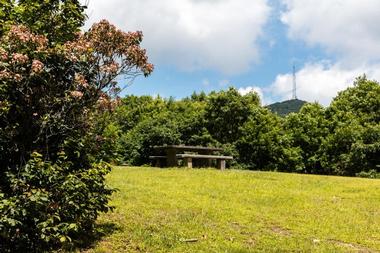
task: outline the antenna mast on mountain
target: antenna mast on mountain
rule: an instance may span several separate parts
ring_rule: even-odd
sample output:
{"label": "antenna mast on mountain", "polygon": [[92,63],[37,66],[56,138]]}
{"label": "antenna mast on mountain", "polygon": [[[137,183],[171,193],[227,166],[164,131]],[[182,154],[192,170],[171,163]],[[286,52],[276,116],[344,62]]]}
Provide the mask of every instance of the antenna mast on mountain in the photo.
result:
{"label": "antenna mast on mountain", "polygon": [[297,93],[296,95],[297,90],[296,77],[295,64],[293,64],[293,87],[292,94],[293,92],[292,98],[293,100],[297,99]]}

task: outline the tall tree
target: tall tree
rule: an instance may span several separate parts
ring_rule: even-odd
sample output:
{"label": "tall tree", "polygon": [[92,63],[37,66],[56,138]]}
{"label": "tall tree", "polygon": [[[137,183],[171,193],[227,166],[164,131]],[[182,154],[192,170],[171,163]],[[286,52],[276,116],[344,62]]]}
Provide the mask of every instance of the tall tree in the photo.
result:
{"label": "tall tree", "polygon": [[149,75],[153,70],[153,66],[148,61],[145,50],[140,47],[142,40],[142,32],[123,32],[104,20],[96,24],[87,32],[83,33],[79,30],[85,18],[84,7],[77,1],[42,0],[38,1],[21,0],[14,3],[4,5],[9,22],[2,26],[0,41],[0,218],[0,251],[24,251],[48,249],[76,238],[82,233],[91,229],[99,212],[108,210],[107,204],[111,190],[106,187],[104,176],[110,168],[103,164],[97,164],[91,153],[96,136],[92,134],[93,126],[91,115],[95,108],[108,108],[113,102],[112,97],[119,89],[116,78],[120,74],[133,78],[138,75]]}

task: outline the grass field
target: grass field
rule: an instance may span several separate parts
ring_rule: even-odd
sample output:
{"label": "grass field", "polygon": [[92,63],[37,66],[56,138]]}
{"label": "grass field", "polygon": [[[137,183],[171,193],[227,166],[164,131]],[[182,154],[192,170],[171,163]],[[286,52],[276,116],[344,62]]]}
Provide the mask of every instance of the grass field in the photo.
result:
{"label": "grass field", "polygon": [[240,171],[220,171],[213,169],[168,169],[115,167],[108,178],[110,185],[119,189],[114,195],[111,204],[116,207],[115,211],[101,216],[98,223],[108,233],[86,252],[380,252],[380,180],[262,172]]}

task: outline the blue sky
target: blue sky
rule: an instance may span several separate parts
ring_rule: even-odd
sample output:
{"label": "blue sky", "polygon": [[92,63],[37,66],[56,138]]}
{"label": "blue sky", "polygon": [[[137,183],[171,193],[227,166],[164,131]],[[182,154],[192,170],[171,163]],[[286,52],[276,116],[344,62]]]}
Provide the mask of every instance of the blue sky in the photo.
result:
{"label": "blue sky", "polygon": [[155,72],[148,78],[138,77],[131,86],[125,89],[125,94],[171,96],[179,99],[188,96],[193,92],[219,90],[234,86],[243,94],[250,91],[259,92],[264,105],[291,98],[292,82],[292,65],[295,64],[297,73],[298,97],[308,101],[318,101],[326,106],[339,91],[351,85],[355,77],[365,73],[369,78],[380,80],[380,29],[377,25],[380,21],[380,0],[270,0],[100,0],[89,0],[87,27],[103,18],[109,20],[123,30],[142,30],[144,34],[143,47],[146,48],[151,61],[155,66]]}

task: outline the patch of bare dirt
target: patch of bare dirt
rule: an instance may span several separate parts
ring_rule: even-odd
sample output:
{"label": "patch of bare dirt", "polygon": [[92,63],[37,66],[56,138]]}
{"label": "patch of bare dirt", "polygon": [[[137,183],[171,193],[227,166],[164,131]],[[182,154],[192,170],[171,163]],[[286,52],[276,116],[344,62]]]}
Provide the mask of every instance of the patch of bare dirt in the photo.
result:
{"label": "patch of bare dirt", "polygon": [[350,248],[353,251],[363,253],[374,253],[379,252],[365,247],[364,246],[352,243],[349,243],[337,240],[331,240],[333,239],[329,240],[328,241],[335,244],[346,248]]}
{"label": "patch of bare dirt", "polygon": [[283,228],[279,226],[272,226],[271,228],[272,232],[273,232],[280,235],[285,236],[290,236],[292,235],[291,231],[285,228]]}

